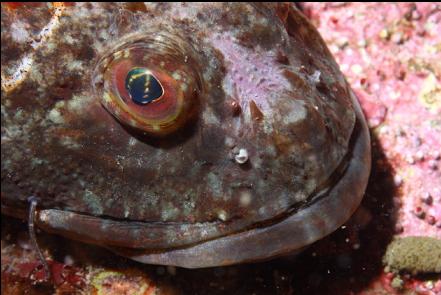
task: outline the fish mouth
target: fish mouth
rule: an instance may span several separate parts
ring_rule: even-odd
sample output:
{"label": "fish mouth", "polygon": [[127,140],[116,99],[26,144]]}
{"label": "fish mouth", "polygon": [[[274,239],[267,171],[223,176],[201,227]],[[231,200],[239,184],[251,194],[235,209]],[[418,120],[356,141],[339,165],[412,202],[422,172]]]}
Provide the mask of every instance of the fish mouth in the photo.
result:
{"label": "fish mouth", "polygon": [[[368,181],[371,163],[370,141],[368,128],[358,102],[354,94],[350,91],[356,116],[356,120],[350,140],[349,151],[329,180],[321,186],[306,204],[294,207],[286,213],[271,220],[248,227],[240,231],[216,236],[196,242],[188,243],[184,241],[178,241],[179,246],[170,246],[164,236],[171,230],[165,231],[162,224],[149,224],[144,231],[137,231],[135,223],[108,220],[107,226],[102,218],[66,211],[50,209],[40,211],[37,220],[37,225],[50,232],[57,233],[67,237],[101,245],[119,254],[140,262],[149,264],[170,265],[188,268],[198,268],[219,266],[258,261],[295,252],[329,234],[346,222],[360,204]],[[131,245],[128,240],[139,240],[146,243],[144,248],[138,245]],[[150,239],[141,237],[154,230],[160,235]],[[121,244],[115,243],[115,231],[120,233]],[[121,224],[125,225],[118,231],[108,230]],[[138,229],[145,227],[145,223],[141,223]],[[82,227],[85,231],[78,231],[78,227]],[[96,235],[95,240],[93,233],[99,233],[103,235]],[[149,242],[156,246],[149,248]],[[130,231],[131,239],[126,238]]]}

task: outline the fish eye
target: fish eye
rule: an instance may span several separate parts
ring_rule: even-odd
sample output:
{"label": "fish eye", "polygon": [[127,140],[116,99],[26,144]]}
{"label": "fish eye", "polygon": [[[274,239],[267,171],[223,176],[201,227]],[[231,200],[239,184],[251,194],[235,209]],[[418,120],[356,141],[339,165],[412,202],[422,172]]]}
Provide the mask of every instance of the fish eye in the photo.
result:
{"label": "fish eye", "polygon": [[103,56],[99,62],[93,74],[93,80],[95,92],[102,104],[121,124],[126,125],[153,136],[166,136],[179,130],[198,115],[198,100],[201,94],[201,79],[191,46],[185,46],[185,41],[165,36],[158,38],[137,37],[124,40],[120,46],[118,46]]}

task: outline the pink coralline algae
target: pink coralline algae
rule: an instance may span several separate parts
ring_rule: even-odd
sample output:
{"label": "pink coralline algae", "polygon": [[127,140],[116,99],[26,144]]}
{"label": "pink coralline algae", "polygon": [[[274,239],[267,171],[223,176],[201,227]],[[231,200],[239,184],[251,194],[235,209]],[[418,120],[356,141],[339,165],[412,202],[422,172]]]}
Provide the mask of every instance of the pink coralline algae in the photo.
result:
{"label": "pink coralline algae", "polygon": [[[342,4],[305,4],[305,10],[317,26],[359,98],[375,139],[374,143],[384,152],[384,158],[373,157],[377,167],[387,162],[391,169],[396,187],[390,216],[395,224],[395,237],[421,236],[441,239],[441,163],[440,158],[441,140],[441,6],[435,3],[359,4],[340,3]],[[441,294],[440,279],[426,284],[432,288],[425,288],[423,282],[404,285],[423,294]]]}
{"label": "pink coralline algae", "polygon": [[[439,4],[418,3],[408,4],[379,4],[333,6],[329,4],[315,4],[307,5],[307,10],[339,63],[342,70],[357,93],[373,132],[400,182],[398,182],[401,205],[397,207],[398,213],[398,221],[404,228],[401,236],[422,235],[441,238],[441,231],[426,218],[431,215],[430,221],[441,219],[441,164],[439,154],[441,150],[441,41],[441,16]],[[398,43],[394,36],[401,36]]]}

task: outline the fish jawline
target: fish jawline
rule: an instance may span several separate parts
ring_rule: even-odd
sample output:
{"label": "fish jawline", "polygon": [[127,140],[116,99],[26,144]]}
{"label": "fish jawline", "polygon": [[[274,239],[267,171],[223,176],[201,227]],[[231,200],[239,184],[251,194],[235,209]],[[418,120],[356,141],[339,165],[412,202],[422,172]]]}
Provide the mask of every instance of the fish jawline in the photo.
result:
{"label": "fish jawline", "polygon": [[230,265],[234,264],[260,261],[297,252],[308,245],[333,232],[351,217],[361,202],[368,181],[371,165],[370,135],[365,119],[355,95],[350,91],[356,115],[356,123],[353,133],[353,143],[352,156],[344,173],[337,183],[330,189],[326,195],[321,197],[312,204],[298,211],[277,223],[264,227],[256,228],[211,240],[187,247],[176,249],[166,249],[161,252],[153,253],[149,251],[133,251],[129,249],[109,248],[114,252],[140,262],[149,264],[170,265],[188,268],[199,268]]}
{"label": "fish jawline", "polygon": [[[54,220],[48,223],[43,220],[42,216],[46,215],[57,216],[56,212],[61,211],[63,218],[69,219],[69,213],[61,210],[41,210],[36,221],[37,225],[45,230],[78,240],[84,241],[103,246],[121,255],[143,263],[163,265],[171,265],[188,268],[198,268],[219,266],[258,261],[294,253],[334,231],[349,219],[361,202],[368,180],[371,163],[371,157],[369,131],[357,100],[351,90],[351,95],[356,116],[356,121],[351,140],[352,149],[350,150],[351,156],[344,165],[344,170],[326,191],[306,206],[295,210],[289,215],[262,226],[256,226],[234,233],[180,247],[164,248],[160,250],[144,249],[134,249],[127,246],[120,247],[104,240],[85,240],[83,236],[75,235],[75,231],[66,229],[62,230],[54,228],[50,224],[66,225],[73,222],[66,220]],[[13,210],[2,204],[2,213],[16,217],[22,217],[26,213]],[[91,218],[93,216],[82,216]]]}

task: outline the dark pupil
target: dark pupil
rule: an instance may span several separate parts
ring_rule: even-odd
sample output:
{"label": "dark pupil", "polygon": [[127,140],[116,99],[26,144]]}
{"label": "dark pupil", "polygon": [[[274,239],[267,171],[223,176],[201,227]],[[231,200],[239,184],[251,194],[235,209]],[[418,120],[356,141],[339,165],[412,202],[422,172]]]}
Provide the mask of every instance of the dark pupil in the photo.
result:
{"label": "dark pupil", "polygon": [[143,105],[151,102],[159,98],[163,95],[163,89],[161,85],[157,79],[145,68],[135,68],[130,70],[126,77],[125,86],[131,98],[135,103]]}

